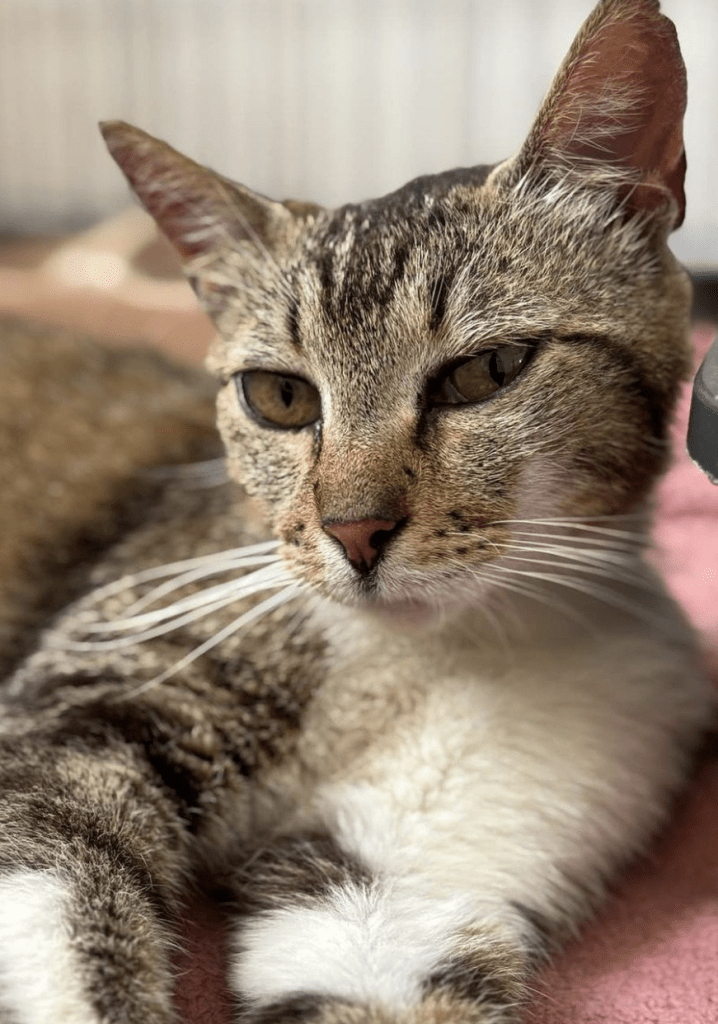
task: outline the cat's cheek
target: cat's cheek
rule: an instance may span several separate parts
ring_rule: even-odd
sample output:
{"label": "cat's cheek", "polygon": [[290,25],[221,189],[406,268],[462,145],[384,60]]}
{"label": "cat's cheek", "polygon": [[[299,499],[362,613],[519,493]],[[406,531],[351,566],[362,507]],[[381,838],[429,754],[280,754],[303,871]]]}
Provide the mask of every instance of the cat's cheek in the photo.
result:
{"label": "cat's cheek", "polygon": [[562,462],[545,455],[536,455],[526,461],[520,472],[516,492],[515,520],[521,522],[531,519],[547,519],[561,515],[567,489],[571,486],[571,468],[568,460]]}
{"label": "cat's cheek", "polygon": [[665,415],[658,396],[638,383],[630,360],[617,345],[611,347],[589,336],[586,340],[579,337],[546,345],[545,357],[526,386],[527,438],[533,451],[532,460],[540,468],[546,483],[537,482],[534,495],[527,498],[525,486],[521,501],[523,511],[551,501],[550,514],[566,516],[582,516],[620,514],[634,510],[643,501],[668,453],[662,435],[665,429]]}
{"label": "cat's cheek", "polygon": [[445,429],[436,440],[436,453],[431,482],[422,488],[425,506],[429,508],[436,495],[440,495],[440,513],[454,520],[454,530],[473,533],[492,522],[508,518],[515,513],[516,490],[526,456],[519,432],[500,422],[493,422],[489,416],[474,415],[473,419],[467,417],[461,428]]}
{"label": "cat's cheek", "polygon": [[271,524],[275,527],[278,510],[284,503],[295,501],[311,461],[312,438],[305,432],[270,430],[253,423],[239,405],[234,387],[230,384],[218,396],[218,424],[227,452],[228,470],[231,478],[242,485],[253,497],[257,498],[265,509]]}

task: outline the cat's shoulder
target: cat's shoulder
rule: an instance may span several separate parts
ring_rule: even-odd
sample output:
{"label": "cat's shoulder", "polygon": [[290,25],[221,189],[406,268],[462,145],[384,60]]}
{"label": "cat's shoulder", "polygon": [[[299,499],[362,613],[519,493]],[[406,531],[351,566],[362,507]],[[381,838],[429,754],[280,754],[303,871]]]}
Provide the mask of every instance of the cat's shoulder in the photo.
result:
{"label": "cat's shoulder", "polygon": [[156,467],[217,458],[222,449],[214,427],[214,383],[204,372],[175,364],[153,351],[136,347],[112,348],[68,330],[3,319],[0,323],[0,556],[0,670],[6,672],[25,651],[38,629],[81,588],[77,567],[92,561],[134,525],[144,520],[166,485]]}

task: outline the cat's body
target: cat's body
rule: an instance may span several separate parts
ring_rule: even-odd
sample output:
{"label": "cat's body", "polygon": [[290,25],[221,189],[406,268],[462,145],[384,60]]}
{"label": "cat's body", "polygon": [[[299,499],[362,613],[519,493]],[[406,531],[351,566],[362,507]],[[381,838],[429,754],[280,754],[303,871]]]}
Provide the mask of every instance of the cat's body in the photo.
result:
{"label": "cat's body", "polygon": [[[497,1002],[496,1020],[522,989],[522,976],[596,906],[618,865],[641,848],[665,816],[668,796],[682,785],[711,697],[691,663],[691,634],[657,595],[643,606],[656,628],[590,601],[571,603],[576,618],[515,603],[498,637],[482,611],[424,627],[315,603],[306,596],[269,616],[178,676],[138,692],[140,687],[245,610],[242,601],[157,645],[82,654],[47,646],[11,682],[11,707],[20,717],[4,721],[4,733],[30,732],[30,754],[14,752],[12,771],[5,764],[4,834],[31,809],[39,825],[22,863],[77,881],[83,894],[95,885],[97,831],[130,819],[104,852],[112,866],[111,897],[131,862],[138,890],[172,918],[171,891],[194,874],[231,895],[241,913],[239,991],[266,1004],[327,999],[326,1020],[353,1020],[330,997],[375,1003],[388,1015],[419,1000],[423,989],[446,1006],[446,1020],[492,1020],[469,1003]],[[133,571],[264,539],[245,498],[228,484],[208,492],[170,486],[149,517],[96,571],[95,582],[113,580],[130,564]],[[146,967],[139,950],[123,950],[128,925],[104,934],[102,955],[120,962],[124,983],[134,988]],[[61,863],[45,832],[54,809],[75,829],[71,864]],[[24,869],[17,883],[10,874],[2,892],[5,927],[31,887]],[[41,945],[45,911],[21,926],[39,928],[32,941],[40,961],[59,955],[54,943]],[[126,1005],[112,1020],[170,1019]],[[61,636],[95,600],[90,597],[57,624]],[[14,771],[21,771],[18,798],[7,792]],[[119,595],[124,607],[141,593],[130,587]],[[257,1019],[293,1019],[288,1008]],[[95,906],[100,922],[119,912]],[[117,616],[116,594],[102,611]],[[74,1006],[61,1020],[84,1020]],[[48,759],[59,733],[62,754]],[[160,990],[161,971],[146,982]],[[179,821],[188,825],[188,835],[175,835]]]}
{"label": "cat's body", "polygon": [[0,504],[0,672],[4,677],[37,642],[37,630],[87,586],[82,582],[93,559],[143,517],[143,508],[155,500],[157,484],[147,469],[160,463],[187,462],[222,454],[214,426],[214,385],[204,374],[171,364],[150,350],[113,351],[73,334],[4,319],[0,323],[0,465],[2,469],[2,500]]}
{"label": "cat's body", "polygon": [[[681,66],[672,30],[651,1],[607,0],[585,28],[521,155],[503,166],[425,178],[383,199],[329,213],[307,205],[273,203],[228,183],[126,125],[107,126],[109,146],[178,250],[220,333],[211,361],[222,381],[218,411],[231,473],[262,499],[263,515],[234,483],[198,493],[170,482],[138,527],[95,568],[95,590],[68,611],[9,683],[3,734],[0,905],[0,1000],[13,1024],[49,1020],[97,1024],[172,1021],[170,938],[179,894],[192,876],[221,889],[238,913],[230,980],[242,1020],[256,1022],[505,1024],[519,1020],[534,965],[597,907],[608,879],[654,835],[685,779],[714,700],[697,668],[692,633],[644,560],[651,486],[666,461],[666,426],[686,360],[687,283],[665,245],[666,232],[682,217]],[[613,135],[617,156],[600,162]],[[652,59],[630,63],[643,46]]]}

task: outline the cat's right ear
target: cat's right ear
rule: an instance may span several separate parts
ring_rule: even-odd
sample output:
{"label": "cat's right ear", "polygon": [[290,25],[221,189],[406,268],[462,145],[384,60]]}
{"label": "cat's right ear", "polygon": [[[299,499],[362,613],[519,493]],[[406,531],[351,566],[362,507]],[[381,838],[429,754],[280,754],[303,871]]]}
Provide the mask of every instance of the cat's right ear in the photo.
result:
{"label": "cat's right ear", "polygon": [[600,0],[579,32],[546,97],[528,137],[518,156],[495,169],[493,182],[512,186],[558,180],[563,176],[614,189],[628,215],[658,216],[668,228],[677,228],[683,220],[685,208],[684,184],[685,164],[682,125],[686,104],[686,75],[673,23],[660,12],[659,0]]}
{"label": "cat's right ear", "polygon": [[230,253],[240,251],[261,262],[286,247],[296,233],[297,222],[317,209],[271,200],[242,186],[191,160],[164,142],[133,126],[121,121],[107,121],[99,125],[109,150],[142,204],[178,252],[193,286],[212,313],[212,297],[202,285],[202,269],[221,261]]}

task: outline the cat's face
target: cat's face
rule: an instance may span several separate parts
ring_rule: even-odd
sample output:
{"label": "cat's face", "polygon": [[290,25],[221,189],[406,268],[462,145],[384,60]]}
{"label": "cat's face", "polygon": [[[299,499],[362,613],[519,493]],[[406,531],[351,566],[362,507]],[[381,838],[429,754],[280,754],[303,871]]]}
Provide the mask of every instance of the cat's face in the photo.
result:
{"label": "cat's face", "polygon": [[219,330],[210,363],[222,380],[218,415],[233,475],[262,500],[290,568],[323,594],[341,602],[395,604],[470,600],[494,578],[513,543],[510,520],[611,515],[639,509],[666,457],[666,424],[686,361],[687,282],[664,244],[667,231],[682,217],[681,64],[672,27],[649,0],[604,0],[580,34],[521,154],[490,173],[479,168],[422,179],[382,199],[331,212],[264,199],[211,173],[127,125],[107,128],[110,145],[137,192],[184,256],[190,278]]}
{"label": "cat's face", "polygon": [[[473,174],[467,184],[434,180],[377,201],[308,219],[287,251],[254,262],[251,288],[241,289],[216,318],[221,330],[212,358],[224,382],[219,400],[220,422],[233,474],[262,499],[294,573],[336,600],[445,601],[477,592],[476,580],[491,578],[486,569],[510,548],[508,519],[564,516],[595,516],[632,511],[639,505],[664,458],[666,418],[683,365],[682,335],[687,299],[685,279],[666,252],[660,256],[630,224],[618,220],[608,229],[595,208],[510,194],[492,183],[477,185]],[[376,563],[356,568],[331,525],[355,521],[387,524],[375,539]]]}

